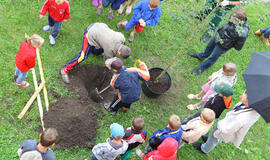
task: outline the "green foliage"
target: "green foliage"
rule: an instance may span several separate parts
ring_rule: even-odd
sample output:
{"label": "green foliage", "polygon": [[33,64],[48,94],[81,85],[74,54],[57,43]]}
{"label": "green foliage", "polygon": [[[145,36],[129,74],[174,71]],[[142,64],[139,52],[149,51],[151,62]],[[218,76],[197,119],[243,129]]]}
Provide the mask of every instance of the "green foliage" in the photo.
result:
{"label": "green foliage", "polygon": [[[27,139],[38,139],[41,128],[37,104],[35,101],[30,109],[21,120],[16,118],[34,91],[31,71],[27,79],[32,86],[26,89],[17,88],[13,80],[13,74],[15,70],[14,58],[24,37],[24,33],[32,34],[37,33],[44,37],[45,43],[41,48],[41,54],[48,91],[53,91],[63,96],[74,96],[73,92],[68,92],[62,82],[59,72],[61,67],[68,61],[75,56],[80,49],[83,31],[92,22],[106,22],[112,29],[116,30],[115,24],[122,19],[130,19],[132,16],[118,15],[110,22],[106,21],[109,8],[105,9],[101,17],[95,16],[95,9],[89,0],[70,0],[71,12],[71,19],[63,24],[60,35],[56,38],[56,46],[50,46],[48,40],[49,33],[42,30],[43,26],[47,24],[47,18],[39,19],[39,11],[44,1],[36,0],[0,0],[0,31],[1,35],[0,42],[0,89],[0,159],[7,160],[13,160],[18,159],[16,151],[22,142]],[[207,77],[212,73],[218,70],[226,62],[232,62],[238,65],[238,81],[234,88],[233,104],[237,103],[245,87],[244,81],[241,75],[248,63],[253,52],[260,52],[268,50],[258,37],[253,35],[254,31],[266,27],[269,20],[269,4],[251,2],[245,7],[249,19],[250,29],[250,34],[243,49],[239,52],[233,49],[221,57],[216,64],[199,76],[191,75],[191,71],[201,63],[195,59],[191,58],[185,53],[180,56],[178,60],[168,71],[173,79],[173,86],[170,92],[156,99],[150,99],[143,95],[141,100],[132,105],[131,111],[126,114],[119,112],[115,117],[106,112],[98,117],[98,134],[96,138],[96,143],[104,142],[109,135],[109,125],[115,121],[126,127],[130,127],[132,116],[140,116],[145,119],[149,137],[153,131],[167,126],[167,119],[171,113],[178,114],[182,119],[193,113],[185,108],[185,105],[196,102],[187,99],[186,94],[199,92],[203,84],[207,82]],[[193,33],[195,28],[202,23],[189,15],[193,13],[197,13],[205,3],[201,1],[169,0],[162,5],[162,15],[159,24],[154,27],[148,27],[141,33],[136,35],[133,44],[126,43],[132,48],[133,55],[123,63],[131,67],[138,57],[150,67],[166,67],[186,41]],[[201,154],[190,145],[185,145],[178,153],[178,159],[194,160],[203,159],[250,159],[265,160],[270,159],[269,127],[261,118],[250,130],[239,149],[230,144],[221,143],[210,153],[206,155]],[[54,150],[58,160],[78,160],[91,156],[91,150],[79,148],[63,150]],[[191,51],[198,52],[203,51],[206,45],[199,42],[199,37],[194,38],[184,52]],[[91,56],[81,65],[90,64],[96,64],[103,65],[103,58]],[[50,103],[57,103],[56,99],[49,93]],[[121,30],[128,39],[129,31]],[[138,159],[133,152],[131,160]],[[259,17],[267,17],[262,22]],[[196,31],[202,34],[204,31]],[[183,17],[175,20],[181,15]]]}

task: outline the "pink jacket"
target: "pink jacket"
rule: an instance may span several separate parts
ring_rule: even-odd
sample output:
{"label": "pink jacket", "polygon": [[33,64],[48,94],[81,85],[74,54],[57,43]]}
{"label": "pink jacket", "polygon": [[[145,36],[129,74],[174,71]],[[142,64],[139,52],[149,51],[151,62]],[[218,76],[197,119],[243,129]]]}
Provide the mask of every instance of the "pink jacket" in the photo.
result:
{"label": "pink jacket", "polygon": [[143,160],[176,160],[177,158],[176,152],[178,148],[178,142],[174,139],[170,137],[168,138],[167,138],[158,146],[157,150],[155,150],[149,153],[143,157]]}

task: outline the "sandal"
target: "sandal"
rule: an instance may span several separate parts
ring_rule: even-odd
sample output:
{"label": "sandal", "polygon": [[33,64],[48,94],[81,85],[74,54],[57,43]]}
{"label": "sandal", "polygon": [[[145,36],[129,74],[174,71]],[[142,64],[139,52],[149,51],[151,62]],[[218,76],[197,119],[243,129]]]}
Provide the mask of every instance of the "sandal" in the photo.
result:
{"label": "sandal", "polygon": [[187,97],[190,99],[199,99],[197,100],[202,99],[196,96],[198,95],[191,94],[190,93]]}
{"label": "sandal", "polygon": [[194,104],[190,104],[186,106],[189,110],[194,110],[199,108],[200,107],[196,104],[192,105]]}

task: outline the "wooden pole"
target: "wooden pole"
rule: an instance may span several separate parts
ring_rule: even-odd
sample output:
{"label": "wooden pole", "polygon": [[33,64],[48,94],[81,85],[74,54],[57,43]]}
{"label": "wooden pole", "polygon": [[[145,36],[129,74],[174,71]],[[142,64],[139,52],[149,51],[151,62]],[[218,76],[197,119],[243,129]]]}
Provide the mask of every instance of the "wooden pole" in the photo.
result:
{"label": "wooden pole", "polygon": [[[36,49],[37,58],[39,66],[40,73],[41,79],[41,81],[45,83],[45,81],[43,69],[40,56],[39,48]],[[45,85],[43,89],[45,103],[46,107],[47,112],[49,109],[49,103],[47,90]]]}
{"label": "wooden pole", "polygon": [[[40,94],[38,94],[37,99],[39,109],[40,117],[43,131],[44,130],[45,130],[44,126],[43,117],[43,107],[42,106]],[[35,69],[33,67],[32,72],[33,78],[35,89],[36,91],[38,89],[38,85],[36,75]]]}
{"label": "wooden pole", "polygon": [[33,103],[35,99],[38,95],[40,91],[44,88],[45,84],[45,82],[42,82],[38,88],[34,93],[25,106],[19,115],[18,118],[21,119],[30,107],[32,103]]}

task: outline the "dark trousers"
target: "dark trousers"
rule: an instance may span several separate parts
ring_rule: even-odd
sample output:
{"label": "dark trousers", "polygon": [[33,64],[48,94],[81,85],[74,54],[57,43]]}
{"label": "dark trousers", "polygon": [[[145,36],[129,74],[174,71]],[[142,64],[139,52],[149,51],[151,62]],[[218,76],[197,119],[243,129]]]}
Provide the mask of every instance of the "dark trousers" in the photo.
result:
{"label": "dark trousers", "polygon": [[102,0],[102,6],[106,8],[107,7],[108,7],[110,3],[111,5],[111,9],[114,10],[118,10],[119,9],[121,4],[125,2],[127,0],[113,0],[115,1],[109,0]]}
{"label": "dark trousers", "polygon": [[53,32],[51,34],[55,39],[58,34],[61,28],[61,26],[62,22],[55,21],[52,17],[48,16],[48,23],[50,27],[54,27]]}
{"label": "dark trousers", "polygon": [[92,25],[90,25],[84,32],[84,34],[82,42],[82,47],[79,53],[71,60],[64,66],[64,70],[68,73],[75,67],[87,59],[90,54],[92,53],[96,55],[100,55],[105,51],[102,49],[97,49],[93,46],[89,45],[87,37],[86,37],[88,30]]}
{"label": "dark trousers", "polygon": [[113,100],[111,104],[110,105],[110,110],[113,112],[117,112],[120,108],[125,107],[126,108],[130,108],[130,105],[132,104],[125,103],[121,101],[122,100],[118,98],[118,95],[116,95]]}
{"label": "dark trousers", "polygon": [[201,60],[203,60],[207,58],[209,58],[205,61],[199,66],[202,71],[206,70],[214,64],[222,54],[226,53],[229,50],[224,49],[220,47],[219,46],[215,41],[215,38],[213,37],[206,47],[204,52],[199,53],[198,56]]}

